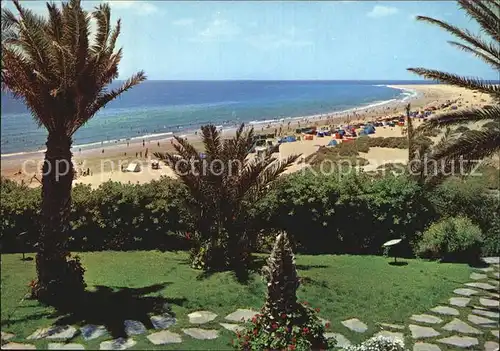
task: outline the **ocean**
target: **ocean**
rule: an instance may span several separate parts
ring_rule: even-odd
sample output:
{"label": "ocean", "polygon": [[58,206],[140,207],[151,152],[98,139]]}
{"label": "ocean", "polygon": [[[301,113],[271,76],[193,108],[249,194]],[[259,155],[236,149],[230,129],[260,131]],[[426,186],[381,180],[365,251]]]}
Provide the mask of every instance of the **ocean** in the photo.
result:
{"label": "ocean", "polygon": [[[224,128],[233,128],[243,122],[251,124],[268,123],[275,120],[335,112],[381,104],[391,101],[406,99],[414,93],[387,86],[401,84],[427,84],[422,81],[147,81],[127,92],[100,111],[84,126],[74,134],[73,147],[90,148],[118,141],[151,138],[164,138],[174,134],[184,134],[197,129],[202,125],[211,123]],[[45,149],[47,132],[38,126],[23,103],[2,92],[1,99],[1,156]]]}

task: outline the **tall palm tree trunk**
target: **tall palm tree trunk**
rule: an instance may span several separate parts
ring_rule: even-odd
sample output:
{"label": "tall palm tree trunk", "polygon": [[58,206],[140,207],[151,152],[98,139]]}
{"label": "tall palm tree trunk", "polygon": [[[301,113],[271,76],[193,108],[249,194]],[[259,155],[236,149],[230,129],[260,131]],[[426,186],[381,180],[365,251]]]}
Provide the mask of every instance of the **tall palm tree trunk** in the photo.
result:
{"label": "tall palm tree trunk", "polygon": [[71,202],[71,193],[74,170],[71,160],[72,154],[70,150],[73,141],[63,134],[49,133],[42,177],[42,194],[41,229],[36,259],[37,281],[33,288],[33,295],[41,301],[53,304],[62,302],[61,297],[70,297],[74,299],[75,295],[83,291],[85,287],[83,279],[83,270],[78,259],[71,259],[67,246],[69,227],[69,217]]}

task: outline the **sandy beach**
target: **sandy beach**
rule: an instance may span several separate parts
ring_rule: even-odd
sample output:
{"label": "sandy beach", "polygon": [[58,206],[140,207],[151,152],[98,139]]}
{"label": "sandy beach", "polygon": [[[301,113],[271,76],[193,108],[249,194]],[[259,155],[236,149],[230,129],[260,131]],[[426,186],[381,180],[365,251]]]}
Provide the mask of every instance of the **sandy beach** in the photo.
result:
{"label": "sandy beach", "polygon": [[[159,140],[135,140],[127,144],[110,144],[93,149],[73,150],[74,163],[78,173],[90,169],[90,175],[78,177],[74,182],[88,184],[95,188],[104,182],[110,180],[128,183],[144,183],[164,176],[175,177],[174,172],[162,163],[159,170],[151,170],[151,159],[155,159],[152,153],[173,151],[172,137]],[[449,101],[455,101],[454,105],[459,109],[481,106],[490,103],[490,97],[460,88],[444,85],[403,85],[391,87],[418,92],[416,96],[404,101],[395,101],[374,107],[362,108],[343,113],[334,113],[290,119],[290,125],[287,121],[253,126],[257,133],[273,133],[281,128],[281,135],[293,135],[298,127],[345,124],[401,115],[407,103],[411,103],[412,111],[421,110],[429,106],[436,106]],[[40,171],[43,160],[44,152],[29,153],[1,157],[1,173],[4,177],[28,184],[33,187],[41,185],[33,176],[41,180]],[[315,136],[313,140],[303,140],[292,143],[285,143],[280,146],[279,158],[293,154],[301,154],[305,157],[317,151],[318,147],[328,144],[332,137],[319,138]],[[406,160],[408,150],[403,150],[372,148],[367,154],[360,155],[370,162],[369,168],[388,162],[400,162]],[[401,127],[379,127],[373,136],[379,137],[402,136]],[[121,172],[121,165],[125,166],[132,162],[140,163],[142,170],[139,172]],[[194,134],[189,134],[185,136],[199,149],[203,149],[200,137]],[[299,170],[303,165],[297,164],[290,168],[287,173]],[[229,137],[235,133],[231,130],[223,130],[223,136]],[[450,108],[434,111],[439,115]]]}

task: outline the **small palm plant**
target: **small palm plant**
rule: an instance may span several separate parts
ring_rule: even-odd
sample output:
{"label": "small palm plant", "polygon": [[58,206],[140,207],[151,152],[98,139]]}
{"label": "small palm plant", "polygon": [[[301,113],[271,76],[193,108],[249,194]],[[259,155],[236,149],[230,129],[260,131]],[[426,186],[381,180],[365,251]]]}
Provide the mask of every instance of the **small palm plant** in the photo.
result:
{"label": "small palm plant", "polygon": [[[472,130],[455,138],[448,138],[448,142],[443,144],[431,155],[437,160],[444,160],[448,168],[453,167],[450,163],[464,157],[468,160],[480,160],[490,156],[500,151],[500,85],[494,82],[490,82],[475,78],[462,77],[458,75],[422,68],[409,68],[408,70],[426,78],[487,94],[492,97],[494,104],[483,107],[445,113],[430,119],[417,129],[420,133],[431,129],[452,127],[470,122],[493,121],[495,125],[477,130]],[[496,71],[500,71],[500,0],[473,1],[469,0],[458,0],[459,6],[466,12],[469,17],[478,23],[481,29],[482,36],[476,35],[465,29],[461,29],[451,24],[430,17],[418,16],[417,20],[429,23],[440,27],[461,40],[463,42],[451,41],[450,44],[466,52],[474,55],[488,64]]]}
{"label": "small palm plant", "polygon": [[192,253],[192,267],[207,270],[244,269],[249,262],[251,249],[255,238],[249,212],[250,206],[261,198],[278,178],[299,156],[291,156],[279,161],[269,154],[261,158],[250,158],[250,150],[254,140],[253,128],[245,131],[242,123],[232,139],[222,140],[220,133],[214,125],[203,126],[201,130],[205,153],[201,155],[187,140],[176,137],[177,142],[174,146],[177,154],[165,153],[158,153],[154,155],[171,167],[188,189],[191,195],[192,208],[196,218],[195,233],[191,238],[195,244]]}
{"label": "small palm plant", "polygon": [[[32,282],[32,295],[42,301],[50,303],[59,303],[84,290],[83,270],[77,258],[72,260],[66,246],[68,238],[72,183],[74,176],[71,148],[73,134],[101,109],[124,92],[146,79],[143,72],[136,73],[120,87],[114,90],[108,88],[109,84],[118,77],[118,66],[122,57],[121,49],[115,51],[115,45],[120,32],[120,21],[112,29],[110,18],[110,6],[102,4],[91,13],[83,10],[79,0],[64,1],[60,7],[47,3],[48,17],[42,17],[22,6],[18,0],[12,0],[17,13],[2,8],[2,65],[1,72],[2,88],[24,102],[39,126],[44,126],[48,132],[42,178],[41,228],[36,259],[37,280]],[[92,17],[97,22],[96,40],[91,40],[90,23]]]}

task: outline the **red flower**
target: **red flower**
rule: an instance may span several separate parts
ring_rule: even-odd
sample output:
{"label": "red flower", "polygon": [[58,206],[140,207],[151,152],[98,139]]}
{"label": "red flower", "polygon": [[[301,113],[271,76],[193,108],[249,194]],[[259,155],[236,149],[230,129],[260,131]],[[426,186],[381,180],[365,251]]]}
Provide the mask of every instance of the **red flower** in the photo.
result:
{"label": "red flower", "polygon": [[280,316],[284,319],[286,319],[287,315],[284,313]]}
{"label": "red flower", "polygon": [[296,346],[292,344],[293,345],[289,345],[288,350],[290,350],[291,351],[296,349]]}
{"label": "red flower", "polygon": [[326,328],[330,328],[330,323],[327,322],[325,325]]}
{"label": "red flower", "polygon": [[306,327],[303,328],[303,333],[306,334],[310,333],[309,332],[309,329]]}
{"label": "red flower", "polygon": [[256,323],[257,319],[255,316],[253,317],[252,318],[252,322],[255,323]]}
{"label": "red flower", "polygon": [[320,309],[319,308],[315,308],[316,313],[317,312],[320,312]]}
{"label": "red flower", "polygon": [[256,335],[257,335],[258,331],[256,328],[253,330],[253,334]]}
{"label": "red flower", "polygon": [[302,303],[307,306],[309,304],[307,303],[309,302],[305,301]]}
{"label": "red flower", "polygon": [[278,328],[278,324],[276,323],[272,323],[272,328],[273,330]]}
{"label": "red flower", "polygon": [[185,236],[187,240],[190,240],[191,236],[191,233],[190,232],[186,232]]}

